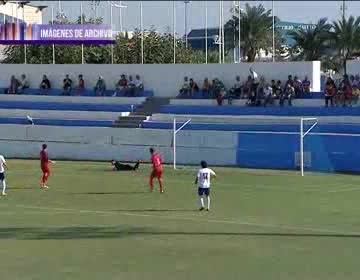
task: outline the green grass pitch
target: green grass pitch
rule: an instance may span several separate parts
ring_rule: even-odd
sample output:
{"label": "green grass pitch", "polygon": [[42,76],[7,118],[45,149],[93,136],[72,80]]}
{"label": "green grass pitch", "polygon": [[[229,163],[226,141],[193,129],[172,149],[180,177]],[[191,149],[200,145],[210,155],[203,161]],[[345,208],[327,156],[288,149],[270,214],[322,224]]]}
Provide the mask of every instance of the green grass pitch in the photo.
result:
{"label": "green grass pitch", "polygon": [[53,167],[48,190],[39,190],[39,161],[10,160],[7,177],[9,188],[7,197],[0,198],[0,279],[19,280],[42,279],[46,280],[133,279],[179,280],[188,279],[232,279],[303,280],[360,279],[360,176],[307,173],[305,178],[300,177],[299,172],[237,169],[233,168],[213,168],[219,174],[212,187],[212,212],[197,212],[196,190],[193,184],[195,172],[189,169],[176,171],[167,166],[165,170],[165,194],[149,193],[147,184],[150,165],[142,165],[138,172],[111,172],[107,163],[71,162],[59,162]]}

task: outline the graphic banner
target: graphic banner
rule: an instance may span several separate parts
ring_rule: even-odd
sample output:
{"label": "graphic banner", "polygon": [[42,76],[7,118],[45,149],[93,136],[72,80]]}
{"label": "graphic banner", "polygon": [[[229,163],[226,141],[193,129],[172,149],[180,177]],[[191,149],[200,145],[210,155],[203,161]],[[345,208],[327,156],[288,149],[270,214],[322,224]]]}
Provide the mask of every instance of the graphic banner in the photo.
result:
{"label": "graphic banner", "polygon": [[0,24],[0,44],[113,44],[112,31],[111,26],[102,24],[100,25],[92,24],[80,25],[62,25],[40,24],[9,23],[8,23],[4,24]]}

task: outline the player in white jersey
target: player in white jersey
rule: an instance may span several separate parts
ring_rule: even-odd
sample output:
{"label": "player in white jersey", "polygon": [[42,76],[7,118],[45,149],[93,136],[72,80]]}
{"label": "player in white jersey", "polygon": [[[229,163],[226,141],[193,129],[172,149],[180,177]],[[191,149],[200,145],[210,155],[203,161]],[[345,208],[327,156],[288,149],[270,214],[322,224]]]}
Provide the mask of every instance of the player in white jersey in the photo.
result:
{"label": "player in white jersey", "polygon": [[6,190],[5,173],[5,168],[8,168],[5,160],[4,156],[0,155],[0,182],[2,185],[2,195],[5,196],[6,194]]}
{"label": "player in white jersey", "polygon": [[216,176],[215,172],[211,169],[207,167],[207,165],[206,161],[201,161],[201,169],[199,169],[195,182],[196,185],[197,183],[198,188],[199,208],[200,212],[201,211],[205,209],[203,196],[205,195],[206,201],[206,211],[210,211],[210,194],[211,176],[216,177]]}

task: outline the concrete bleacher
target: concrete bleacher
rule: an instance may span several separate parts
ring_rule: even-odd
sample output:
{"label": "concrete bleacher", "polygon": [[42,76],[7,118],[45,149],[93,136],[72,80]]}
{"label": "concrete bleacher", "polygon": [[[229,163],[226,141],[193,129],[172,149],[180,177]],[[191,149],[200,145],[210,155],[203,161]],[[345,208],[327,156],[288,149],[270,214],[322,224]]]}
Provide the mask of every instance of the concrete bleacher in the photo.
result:
{"label": "concrete bleacher", "polygon": [[[64,93],[62,89],[53,88],[46,91],[46,96],[60,96]],[[27,88],[29,89],[25,89],[22,95],[42,95],[42,93],[40,89],[34,88]],[[91,89],[83,89],[85,90],[81,91],[81,96],[90,97],[96,97],[95,91]],[[152,90],[145,90],[139,94],[138,98],[139,97],[152,97],[154,94]],[[104,94],[105,97],[112,97],[115,91],[116,90],[106,90]],[[71,96],[77,96],[78,93],[76,89],[72,89],[70,93]],[[4,94],[7,90],[7,88],[0,88],[0,94]],[[120,93],[116,96],[119,97],[125,97],[124,93]]]}
{"label": "concrete bleacher", "polygon": [[0,95],[0,124],[29,124],[27,116],[31,117],[36,125],[71,126],[88,126],[109,127],[113,126],[114,122],[120,116],[128,116],[134,109],[145,101],[146,97],[133,97],[135,98],[121,97],[116,98],[108,97],[75,97],[39,96],[17,95]]}
{"label": "concrete bleacher", "polygon": [[[170,101],[170,105],[191,105],[189,106],[196,104],[196,106],[218,106],[216,100],[214,99],[171,99]],[[292,102],[294,107],[319,107],[324,106],[325,102],[321,99],[294,99]],[[228,105],[228,101],[226,99],[223,103],[223,106],[245,106],[248,100],[244,99],[235,99],[232,101],[232,105]],[[274,100],[274,105],[272,106],[279,106],[279,102],[278,100]],[[287,106],[287,100],[285,100],[285,105],[283,106]],[[271,108],[271,105],[267,106]]]}

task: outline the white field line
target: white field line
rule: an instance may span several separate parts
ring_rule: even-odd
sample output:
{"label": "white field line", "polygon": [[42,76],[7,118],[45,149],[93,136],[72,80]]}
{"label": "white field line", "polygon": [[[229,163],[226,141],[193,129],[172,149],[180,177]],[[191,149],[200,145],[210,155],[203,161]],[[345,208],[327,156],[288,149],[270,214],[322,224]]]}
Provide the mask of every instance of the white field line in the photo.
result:
{"label": "white field line", "polygon": [[258,223],[236,220],[215,219],[197,218],[189,216],[184,215],[166,216],[162,215],[140,214],[133,213],[127,212],[103,211],[95,210],[73,209],[69,208],[59,208],[43,207],[24,205],[16,205],[16,207],[26,209],[32,209],[43,210],[56,211],[67,212],[75,214],[81,214],[85,213],[92,214],[124,216],[161,219],[173,221],[187,221],[201,223],[227,224],[238,225],[253,226],[255,227],[270,228],[287,230],[304,231],[308,231],[316,233],[332,234],[345,235],[360,235],[360,232],[345,232],[322,228],[316,228],[304,226],[295,226],[278,224],[262,223]]}
{"label": "white field line", "polygon": [[335,190],[331,190],[327,192],[331,193],[336,193],[345,192],[360,191],[360,187],[356,187],[352,188],[346,188]]}

